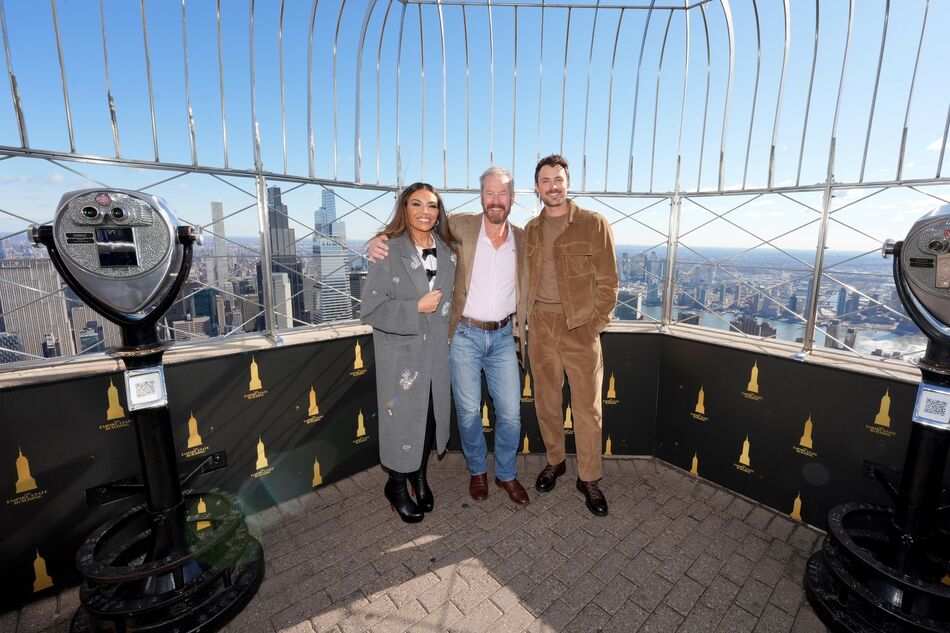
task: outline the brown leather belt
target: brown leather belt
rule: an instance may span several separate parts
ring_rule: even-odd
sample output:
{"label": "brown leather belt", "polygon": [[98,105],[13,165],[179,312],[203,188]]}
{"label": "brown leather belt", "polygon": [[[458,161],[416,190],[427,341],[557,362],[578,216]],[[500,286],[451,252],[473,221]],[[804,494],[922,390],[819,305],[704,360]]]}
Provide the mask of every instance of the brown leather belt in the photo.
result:
{"label": "brown leather belt", "polygon": [[509,323],[511,319],[510,315],[502,320],[494,322],[489,322],[481,321],[469,318],[463,315],[464,316],[460,316],[459,321],[476,328],[488,331],[500,329]]}

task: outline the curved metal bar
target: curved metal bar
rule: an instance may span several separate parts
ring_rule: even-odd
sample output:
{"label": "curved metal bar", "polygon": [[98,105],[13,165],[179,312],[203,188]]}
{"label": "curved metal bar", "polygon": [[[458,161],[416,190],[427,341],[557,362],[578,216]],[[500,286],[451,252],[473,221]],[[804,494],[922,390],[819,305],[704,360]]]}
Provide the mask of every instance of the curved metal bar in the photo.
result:
{"label": "curved metal bar", "polygon": [[[849,5],[848,28],[846,38],[845,47],[839,79],[839,83],[832,129],[832,141],[836,142],[836,132],[840,111],[841,101],[844,89],[848,58],[853,27],[853,16],[854,0],[849,0]],[[833,167],[834,158],[834,154],[831,153],[829,158]]]}
{"label": "curved metal bar", "polygon": [[419,27],[420,49],[420,79],[421,83],[420,116],[420,179],[425,180],[424,174],[425,138],[425,67],[424,40],[424,34],[422,14],[422,6],[417,4]]}
{"label": "curved metal bar", "polygon": [[0,29],[2,29],[2,33],[7,70],[13,101],[14,108],[16,113],[21,145],[24,149],[29,148],[28,137],[24,113],[16,79],[13,69],[6,24],[5,4],[0,0]]}
{"label": "curved metal bar", "polygon": [[75,154],[76,150],[74,134],[66,73],[61,40],[58,23],[58,17],[55,0],[50,0],[54,33],[56,44],[61,77],[64,104],[68,135],[70,144],[70,151]]}
{"label": "curved metal bar", "polygon": [[909,91],[902,130],[902,135],[897,168],[896,180],[901,180],[905,154],[908,131],[909,116],[916,84],[916,79],[926,27],[929,15],[929,9],[931,4],[930,0],[927,0],[918,43],[917,52],[915,60],[910,89]]}
{"label": "curved metal bar", "polygon": [[262,172],[263,168],[261,156],[261,147],[258,121],[256,109],[256,82],[255,49],[254,45],[255,33],[254,17],[256,0],[251,0],[250,4],[249,19],[249,44],[250,78],[252,140],[254,152],[254,159],[255,169],[258,173]]}
{"label": "curved metal bar", "polygon": [[761,29],[758,9],[756,0],[752,0],[752,4],[755,18],[756,36],[756,66],[751,113],[749,127],[745,160],[743,172],[742,189],[745,189],[747,181],[747,176],[751,147],[752,136],[755,117],[759,86],[761,62]]}
{"label": "curved metal bar", "polygon": [[518,42],[518,7],[516,6],[514,10],[514,49],[513,62],[514,66],[513,81],[513,97],[512,102],[513,106],[512,125],[512,160],[510,168],[513,182],[515,181],[516,150],[517,144],[517,87],[518,83],[517,78]]}
{"label": "curved metal bar", "polygon": [[[656,131],[658,116],[660,91],[660,87],[667,42],[673,14],[670,10],[668,17],[661,46],[660,57],[658,63],[655,96],[654,114],[653,121],[651,148],[650,175],[648,192],[653,193],[653,187],[655,160],[656,140]],[[677,201],[670,203],[676,205]]]}
{"label": "curved metal bar", "polygon": [[637,77],[635,85],[635,94],[632,118],[631,135],[629,154],[627,189],[628,192],[632,191],[632,187],[634,160],[634,145],[639,98],[640,88],[640,79],[642,75],[642,67],[645,50],[645,45],[650,23],[653,13],[653,6],[656,0],[651,0],[651,5],[646,18],[642,36],[637,69]]}
{"label": "curved metal bar", "polygon": [[192,109],[190,102],[190,86],[188,56],[187,31],[186,10],[186,0],[181,0],[182,24],[184,73],[186,106],[186,110],[192,159],[192,165],[198,165],[195,122]]}
{"label": "curved metal bar", "polygon": [[813,50],[813,55],[809,85],[807,93],[806,108],[804,118],[799,159],[795,183],[796,187],[800,182],[800,178],[806,137],[810,111],[812,93],[814,84],[820,28],[819,0],[815,0],[815,34]]}
{"label": "curved metal bar", "polygon": [[223,156],[225,169],[227,169],[229,160],[228,151],[228,144],[227,123],[225,103],[225,96],[222,43],[221,28],[221,0],[217,0],[216,5],[217,35],[217,45],[219,72],[219,82],[220,104],[222,128]]}
{"label": "curved metal bar", "polygon": [[587,191],[586,185],[587,165],[588,160],[587,153],[587,146],[589,114],[590,90],[593,52],[594,48],[597,24],[599,14],[600,0],[597,0],[594,10],[594,15],[591,34],[587,75],[587,81],[584,116],[582,176],[581,191]]}
{"label": "curved metal bar", "polygon": [[876,106],[876,102],[879,86],[889,23],[890,0],[886,0],[881,41],[879,52],[878,61],[868,121],[860,171],[859,174],[859,181],[863,182],[865,171],[870,138]]}
{"label": "curved metal bar", "polygon": [[151,69],[150,55],[148,43],[147,24],[145,9],[145,0],[140,0],[140,11],[141,15],[146,71],[150,113],[155,161],[159,163],[159,148],[156,117],[154,103],[154,96]]}
{"label": "curved metal bar", "polygon": [[784,0],[783,4],[784,10],[784,16],[785,36],[782,69],[773,124],[773,129],[770,147],[770,151],[767,186],[769,188],[773,187],[776,155],[777,140],[784,89],[788,62],[790,43],[790,33],[789,0]]}
{"label": "curved metal bar", "polygon": [[100,16],[105,78],[107,97],[107,105],[109,109],[116,158],[121,156],[117,118],[115,104],[111,91],[106,31],[105,27],[104,6],[103,0],[99,0]]}
{"label": "curved metal bar", "polygon": [[340,5],[334,38],[332,53],[332,75],[333,97],[332,103],[333,117],[333,178],[335,181],[338,177],[338,160],[337,135],[337,52],[340,27],[342,19],[342,15],[345,8],[346,0],[342,0]]}
{"label": "curved metal bar", "polygon": [[319,0],[313,0],[309,29],[308,44],[307,69],[307,112],[308,134],[309,168],[309,174],[310,178],[315,178],[315,143],[313,125],[312,98],[313,96],[313,48],[315,21]]}
{"label": "curved metal bar", "polygon": [[403,38],[405,23],[406,7],[406,3],[402,3],[402,9],[400,19],[400,25],[397,54],[396,83],[396,176],[397,191],[402,188],[403,176],[401,157],[400,120],[401,67],[401,63]]}
{"label": "curved metal bar", "polygon": [[490,106],[489,110],[490,114],[489,122],[489,164],[494,166],[493,151],[494,127],[494,93],[495,89],[494,72],[494,46],[493,27],[492,0],[487,0],[488,12],[489,36],[490,82]]}
{"label": "curved metal bar", "polygon": [[393,0],[389,0],[384,17],[382,27],[380,30],[377,52],[376,71],[376,161],[376,184],[379,184],[380,178],[380,139],[381,127],[380,123],[381,115],[381,85],[380,81],[381,51],[382,43],[388,21],[389,12],[392,6]]}
{"label": "curved metal bar", "polygon": [[702,16],[703,22],[706,46],[706,83],[703,113],[703,120],[699,153],[697,184],[696,191],[701,191],[701,182],[704,154],[706,131],[708,120],[708,110],[711,81],[711,49],[708,22],[705,10],[705,5],[700,5],[700,11]]}
{"label": "curved metal bar", "polygon": [[[681,103],[681,114],[678,134],[674,183],[674,191],[679,194],[681,187],[680,178],[682,158],[682,141],[685,122],[685,108],[688,90],[689,59],[690,53],[690,11],[684,11],[685,35],[683,93]],[[684,0],[684,3],[689,1]]]}
{"label": "curved metal bar", "polygon": [[572,12],[572,8],[568,8],[568,13],[564,53],[564,58],[562,76],[562,98],[561,119],[560,136],[559,153],[563,153],[566,103],[566,88],[567,66],[568,51],[570,38],[570,32]]}
{"label": "curved metal bar", "polygon": [[[438,11],[440,30],[441,53],[442,69],[442,100],[441,104],[442,116],[442,154],[443,176],[443,188],[447,187],[447,161],[446,138],[446,96],[447,92],[446,85],[446,59],[445,38],[444,17],[441,2],[438,6]],[[516,33],[517,31],[517,19],[516,21]]]}
{"label": "curved metal bar", "polygon": [[[361,102],[363,54],[369,20],[376,6],[377,0],[372,0],[365,13],[360,33],[357,57],[356,74],[355,108],[354,155],[355,164],[354,177],[355,182],[361,182],[361,165],[362,161],[361,144]],[[377,103],[379,102],[378,85],[377,81]],[[377,125],[377,147],[379,134]],[[377,80],[379,64],[377,62]]]}
{"label": "curved metal bar", "polygon": [[471,156],[470,149],[470,134],[471,130],[470,117],[470,71],[469,48],[467,24],[467,13],[464,5],[462,8],[463,28],[465,51],[465,67],[466,89],[466,188],[470,187],[470,160]]}
{"label": "curved metal bar", "polygon": [[286,131],[286,108],[284,70],[283,41],[283,31],[285,0],[281,0],[279,11],[278,46],[279,58],[279,73],[280,91],[282,148],[283,168],[285,174],[288,170],[287,152]]}
{"label": "curved metal bar", "polygon": [[540,161],[540,140],[543,89],[543,65],[544,43],[544,27],[545,5],[545,0],[542,0],[541,5],[540,34],[539,76],[538,105],[536,145],[536,161]]}
{"label": "curved metal bar", "polygon": [[619,17],[615,34],[611,64],[610,69],[610,76],[608,90],[608,110],[606,132],[605,136],[606,140],[605,155],[604,188],[606,191],[608,181],[610,149],[612,106],[612,99],[613,85],[615,65],[619,41],[619,35],[625,13],[623,8]]}
{"label": "curved metal bar", "polygon": [[948,138],[948,132],[950,132],[950,106],[948,106],[948,110],[943,137],[941,148],[938,159],[937,166],[936,178],[940,178],[942,173],[942,169]]}
{"label": "curved metal bar", "polygon": [[729,68],[721,134],[720,155],[718,185],[718,190],[722,192],[725,172],[725,148],[727,137],[728,120],[733,82],[735,54],[734,31],[730,4],[728,0],[721,0],[721,5],[724,17],[726,23],[729,47]]}

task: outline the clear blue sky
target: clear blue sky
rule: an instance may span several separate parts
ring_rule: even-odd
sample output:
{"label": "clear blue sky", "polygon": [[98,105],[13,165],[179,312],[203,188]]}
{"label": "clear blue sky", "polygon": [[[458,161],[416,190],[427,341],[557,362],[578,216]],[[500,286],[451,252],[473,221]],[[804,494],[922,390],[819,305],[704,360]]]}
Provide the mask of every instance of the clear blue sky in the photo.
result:
{"label": "clear blue sky", "polygon": [[[625,190],[633,136],[633,190],[667,192],[673,189],[677,147],[681,146],[683,190],[716,188],[728,65],[728,41],[722,4],[710,1],[704,10],[711,48],[709,99],[705,108],[706,42],[702,12],[600,9],[550,9],[531,7],[514,8],[496,8],[470,7],[464,13],[459,6],[444,6],[447,180],[442,170],[442,32],[438,8],[383,0],[347,0],[341,15],[339,0],[320,0],[314,33],[313,114],[316,177],[355,180],[355,115],[360,114],[364,182],[378,182],[392,185],[397,178],[396,137],[398,128],[403,183],[425,178],[437,186],[477,187],[477,176],[490,162],[514,169],[518,189],[530,190],[535,156],[561,150],[572,163],[573,188]],[[792,1],[791,42],[778,130],[775,185],[794,185],[801,157],[801,184],[824,181],[847,28],[848,1],[821,2],[819,47],[812,98],[807,100],[816,20],[813,3]],[[757,46],[752,0],[730,2],[735,31],[735,63],[725,141],[725,188],[765,185],[784,45],[782,1],[760,0],[761,65],[755,93]],[[12,65],[19,82],[32,148],[70,150],[50,2],[9,1],[5,4]],[[77,153],[113,157],[98,1],[57,0]],[[923,0],[892,2],[883,66],[864,180],[893,180],[925,4]],[[152,161],[154,154],[139,2],[105,1],[110,83],[116,105],[123,156]],[[934,178],[950,95],[943,65],[950,56],[950,2],[932,1],[908,124],[904,178]],[[145,2],[159,150],[163,162],[192,163],[186,115],[181,3],[166,0]],[[884,0],[860,0],[856,5],[838,126],[837,181],[852,182],[859,176],[883,25]],[[199,165],[224,166],[215,2],[190,0],[186,4],[190,100],[195,119]],[[248,1],[222,1],[222,38],[229,166],[253,167]],[[311,2],[285,1],[283,19],[284,77],[288,174],[308,175],[307,56]],[[280,1],[255,2],[254,37],[257,109],[265,170],[283,172],[278,35]],[[880,193],[839,213],[830,237],[831,248],[871,250],[878,239],[900,237],[915,217],[941,203],[911,190]],[[44,161],[15,158],[0,163],[0,208],[37,221],[47,220],[62,192],[95,184]],[[210,222],[210,199],[221,199],[229,213],[254,202],[251,197],[207,175],[191,174],[150,190],[167,198],[185,220]],[[756,235],[770,238],[815,219],[820,194],[793,195],[802,205],[776,195],[760,197],[727,216]],[[614,225],[619,243],[661,243],[668,224],[668,205],[662,203]],[[166,177],[161,171],[68,164],[113,186],[139,187]],[[683,239],[691,245],[754,245],[758,239],[719,219]],[[391,211],[391,194],[347,218],[350,237],[368,236]],[[319,202],[319,188],[307,185],[284,196],[301,236]],[[20,146],[8,82],[0,81],[0,145]],[[617,220],[650,204],[652,199],[606,199],[607,205],[585,198],[581,201]],[[374,191],[338,189],[340,214],[379,195]],[[815,222],[779,240],[786,248],[814,248]],[[256,234],[256,213],[252,208],[227,222],[230,235]],[[360,109],[356,108],[357,64],[361,27],[371,5],[363,59]],[[682,223],[685,232],[714,217],[687,202]],[[697,202],[721,214],[749,197],[698,198]],[[534,196],[523,193],[511,218],[522,224],[537,210]],[[680,134],[688,21],[689,69],[683,130]],[[0,214],[2,233],[23,229],[24,222]],[[478,210],[471,196],[449,196],[449,205]],[[835,199],[837,208],[873,191],[853,190]],[[239,187],[253,193],[252,180],[230,179]],[[806,106],[810,109],[803,154],[801,150]],[[755,94],[748,167],[745,156]],[[465,34],[468,38],[468,93],[466,89]],[[931,189],[950,200],[950,186]],[[334,97],[334,41],[336,45],[336,101]],[[640,45],[649,16],[643,56]],[[378,49],[380,90],[376,90]]]}

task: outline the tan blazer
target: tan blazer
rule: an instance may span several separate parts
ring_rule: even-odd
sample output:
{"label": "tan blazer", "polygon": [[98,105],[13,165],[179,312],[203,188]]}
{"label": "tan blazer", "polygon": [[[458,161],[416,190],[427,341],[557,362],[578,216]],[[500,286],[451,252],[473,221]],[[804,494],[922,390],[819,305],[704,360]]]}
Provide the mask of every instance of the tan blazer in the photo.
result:
{"label": "tan blazer", "polygon": [[[449,335],[450,341],[456,329],[457,324],[466,304],[471,280],[473,262],[483,219],[483,213],[456,213],[448,216],[450,229],[458,245],[458,257],[455,274],[455,290],[449,327]],[[516,291],[516,310],[513,326],[513,334],[518,340],[519,360],[524,367],[525,361],[527,298],[527,272],[524,230],[510,224],[515,244],[517,268]]]}

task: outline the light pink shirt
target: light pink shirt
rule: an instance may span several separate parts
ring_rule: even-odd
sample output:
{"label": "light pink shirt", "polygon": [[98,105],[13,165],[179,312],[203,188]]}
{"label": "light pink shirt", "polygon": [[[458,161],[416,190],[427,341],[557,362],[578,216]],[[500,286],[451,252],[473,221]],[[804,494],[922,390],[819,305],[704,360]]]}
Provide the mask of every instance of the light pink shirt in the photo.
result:
{"label": "light pink shirt", "polygon": [[516,288],[517,266],[516,250],[511,227],[508,227],[506,242],[496,250],[486,234],[484,217],[479,234],[472,268],[471,279],[463,315],[469,318],[481,321],[500,321],[516,311]]}

